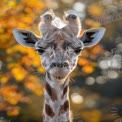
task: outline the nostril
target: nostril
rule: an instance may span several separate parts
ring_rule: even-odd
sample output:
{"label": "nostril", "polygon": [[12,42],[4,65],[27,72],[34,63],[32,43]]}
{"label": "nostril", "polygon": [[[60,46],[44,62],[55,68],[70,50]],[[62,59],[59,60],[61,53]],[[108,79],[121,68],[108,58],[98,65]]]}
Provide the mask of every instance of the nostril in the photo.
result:
{"label": "nostril", "polygon": [[59,63],[53,62],[51,65],[51,67],[60,67],[58,68],[68,67],[69,66],[68,63],[64,62],[65,63]]}

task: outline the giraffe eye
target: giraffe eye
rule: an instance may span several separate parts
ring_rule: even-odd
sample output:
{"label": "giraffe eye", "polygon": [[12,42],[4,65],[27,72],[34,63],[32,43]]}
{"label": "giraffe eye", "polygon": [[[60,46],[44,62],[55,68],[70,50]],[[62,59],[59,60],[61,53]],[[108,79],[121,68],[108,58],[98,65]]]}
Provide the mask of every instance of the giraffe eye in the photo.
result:
{"label": "giraffe eye", "polygon": [[80,49],[75,49],[74,53],[75,52],[77,54],[79,54],[80,53],[82,49],[78,48]]}
{"label": "giraffe eye", "polygon": [[38,52],[41,56],[44,52],[44,49],[37,49]]}

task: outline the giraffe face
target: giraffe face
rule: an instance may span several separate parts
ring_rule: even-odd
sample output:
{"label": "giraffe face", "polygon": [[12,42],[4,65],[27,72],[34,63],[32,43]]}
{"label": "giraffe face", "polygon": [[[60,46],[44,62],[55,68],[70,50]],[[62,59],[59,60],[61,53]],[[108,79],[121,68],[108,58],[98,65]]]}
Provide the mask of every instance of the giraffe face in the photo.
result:
{"label": "giraffe face", "polygon": [[105,28],[101,27],[99,28],[95,28],[87,30],[81,35],[80,36],[81,25],[79,19],[76,15],[71,14],[66,17],[65,20],[67,21],[67,25],[61,29],[58,29],[56,26],[52,25],[53,17],[54,14],[47,12],[49,13],[47,13],[43,15],[42,20],[39,25],[39,29],[42,35],[42,37],[40,37],[36,36],[33,32],[26,30],[19,29],[15,29],[14,28],[13,33],[17,41],[21,44],[28,47],[32,47],[36,49],[38,52],[40,56],[41,54],[42,63],[45,69],[56,79],[60,79],[60,80],[65,78],[72,72],[75,67],[77,63],[77,59],[80,52],[84,47],[87,47],[92,46],[98,43],[102,38],[105,32]]}
{"label": "giraffe face", "polygon": [[[36,41],[35,48],[38,52],[38,53],[41,57],[43,67],[55,78],[58,79],[63,79],[67,77],[73,70],[76,67],[78,56],[83,48],[83,43],[76,38],[75,37],[75,41],[73,40],[74,38],[67,38],[71,36],[70,35],[66,36],[65,37],[65,33],[63,33],[63,30],[57,30],[50,40],[48,41],[45,39],[44,41],[43,39],[37,42]],[[48,38],[50,38],[49,36]]]}

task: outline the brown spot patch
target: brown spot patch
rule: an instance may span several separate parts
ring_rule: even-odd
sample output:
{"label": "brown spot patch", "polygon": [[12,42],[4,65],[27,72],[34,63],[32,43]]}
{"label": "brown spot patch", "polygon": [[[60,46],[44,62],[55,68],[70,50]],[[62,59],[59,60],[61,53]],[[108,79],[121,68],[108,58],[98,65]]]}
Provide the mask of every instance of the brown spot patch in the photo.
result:
{"label": "brown spot patch", "polygon": [[46,86],[46,90],[50,97],[51,97],[52,101],[53,101],[57,100],[57,96],[56,92],[54,88],[51,88],[51,87],[47,82]]}
{"label": "brown spot patch", "polygon": [[53,118],[55,114],[50,106],[51,105],[45,104],[45,108],[46,114],[52,118]]}
{"label": "brown spot patch", "polygon": [[62,114],[66,112],[69,108],[69,102],[70,101],[66,100],[63,105],[60,106],[60,113],[62,113]]}
{"label": "brown spot patch", "polygon": [[60,121],[63,122],[72,122],[68,120],[69,121]]}
{"label": "brown spot patch", "polygon": [[63,88],[63,93],[61,97],[61,99],[63,99],[65,94],[66,94],[68,90],[68,86],[69,85],[65,86],[64,90]]}
{"label": "brown spot patch", "polygon": [[67,81],[63,81],[65,82],[63,83],[62,88],[64,88]]}
{"label": "brown spot patch", "polygon": [[51,78],[49,72],[47,72],[47,76],[50,81],[51,81]]}

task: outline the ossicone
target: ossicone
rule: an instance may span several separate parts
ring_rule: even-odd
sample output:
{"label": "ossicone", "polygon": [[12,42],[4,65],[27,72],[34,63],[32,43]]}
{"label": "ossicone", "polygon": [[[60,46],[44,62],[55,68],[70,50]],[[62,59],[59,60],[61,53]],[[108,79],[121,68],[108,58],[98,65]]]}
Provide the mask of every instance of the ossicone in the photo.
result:
{"label": "ossicone", "polygon": [[64,30],[72,32],[72,35],[75,36],[79,36],[81,28],[80,18],[74,14],[69,14],[67,15],[66,13],[64,19],[66,20],[67,24],[66,28],[65,26],[64,29]]}
{"label": "ossicone", "polygon": [[45,34],[48,35],[48,33],[50,33],[56,30],[56,27],[52,25],[52,22],[55,18],[55,13],[54,15],[53,11],[49,10],[51,11],[48,11],[44,14],[41,16],[41,22],[39,24],[39,29],[43,37]]}
{"label": "ossicone", "polygon": [[45,23],[51,23],[53,19],[54,21],[55,17],[55,13],[54,15],[53,11],[49,10],[51,11],[48,11],[44,14],[41,16],[41,21],[43,21]]}

